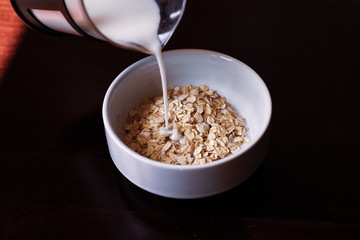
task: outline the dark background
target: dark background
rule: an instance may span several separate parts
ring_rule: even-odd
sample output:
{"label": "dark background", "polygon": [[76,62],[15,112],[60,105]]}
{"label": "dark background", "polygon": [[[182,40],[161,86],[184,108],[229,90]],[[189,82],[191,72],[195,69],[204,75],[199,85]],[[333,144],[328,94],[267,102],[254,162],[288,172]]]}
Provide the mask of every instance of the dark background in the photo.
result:
{"label": "dark background", "polygon": [[360,64],[359,58],[360,0],[319,0],[267,1],[263,0],[239,1],[188,0],[183,19],[164,50],[187,48],[198,48],[222,52],[245,62],[261,76],[269,88],[273,102],[272,136],[268,155],[259,170],[243,184],[225,193],[208,198],[193,200],[179,200],[163,198],[146,192],[136,187],[122,176],[113,163],[108,153],[102,122],[101,109],[104,94],[112,81],[124,68],[147,55],[113,47],[107,43],[73,36],[53,37],[27,29],[18,49],[1,82],[0,89],[0,240],[31,239],[360,239],[360,201],[359,116]]}

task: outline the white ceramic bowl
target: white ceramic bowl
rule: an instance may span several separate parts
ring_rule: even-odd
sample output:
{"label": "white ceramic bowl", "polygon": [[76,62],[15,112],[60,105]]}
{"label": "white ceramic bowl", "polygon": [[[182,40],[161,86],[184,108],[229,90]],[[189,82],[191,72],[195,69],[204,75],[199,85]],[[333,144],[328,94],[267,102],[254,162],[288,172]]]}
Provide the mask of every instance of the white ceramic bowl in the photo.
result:
{"label": "white ceramic bowl", "polygon": [[123,125],[127,119],[129,110],[135,107],[144,97],[162,95],[160,75],[156,59],[152,56],[147,57],[133,64],[122,72],[114,81],[109,88],[106,94],[103,105],[103,118],[108,145],[111,156],[115,164],[122,174],[133,183],[143,189],[156,194],[167,197],[187,199],[204,197],[214,195],[225,191],[239,184],[255,172],[264,158],[267,150],[268,132],[272,109],[271,97],[267,88],[263,81],[253,70],[243,63],[229,56],[215,52],[203,50],[177,50],[164,52],[164,57],[168,80],[168,87],[175,86],[183,86],[189,84],[193,86],[206,85],[217,91],[219,95],[224,96],[237,112],[246,119],[251,142],[235,154],[214,162],[201,165],[171,165],[151,160],[136,153],[126,146],[124,139]]}

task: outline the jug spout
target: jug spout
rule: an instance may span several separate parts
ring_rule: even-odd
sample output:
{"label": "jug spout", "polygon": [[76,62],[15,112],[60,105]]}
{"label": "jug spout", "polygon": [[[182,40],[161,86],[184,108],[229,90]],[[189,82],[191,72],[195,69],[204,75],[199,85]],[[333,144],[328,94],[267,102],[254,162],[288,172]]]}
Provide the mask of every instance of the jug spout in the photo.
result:
{"label": "jug spout", "polygon": [[165,46],[175,30],[182,16],[186,2],[185,0],[102,0],[101,2],[97,0],[82,0],[83,9],[87,20],[91,23],[91,27],[103,39],[111,43],[120,47],[132,49],[147,53],[153,53],[154,48]]}
{"label": "jug spout", "polygon": [[174,0],[170,1],[164,0],[156,0],[159,6],[160,11],[161,21],[159,26],[158,35],[159,39],[163,46],[165,46],[177,27],[182,17],[184,10],[185,10],[186,0]]}

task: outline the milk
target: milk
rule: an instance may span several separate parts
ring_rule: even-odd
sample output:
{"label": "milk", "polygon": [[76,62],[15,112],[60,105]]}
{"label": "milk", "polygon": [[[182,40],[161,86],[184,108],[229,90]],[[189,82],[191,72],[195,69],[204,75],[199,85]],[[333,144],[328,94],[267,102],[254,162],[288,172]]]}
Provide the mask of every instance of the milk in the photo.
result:
{"label": "milk", "polygon": [[160,10],[158,4],[153,0],[84,0],[84,5],[90,18],[91,18],[95,25],[102,34],[115,45],[122,47],[126,46],[130,47],[135,45],[140,46],[156,57],[159,66],[162,83],[163,94],[165,115],[165,128],[168,129],[168,109],[167,86],[165,67],[162,55],[162,46],[160,41],[158,38],[158,30],[160,22]]}

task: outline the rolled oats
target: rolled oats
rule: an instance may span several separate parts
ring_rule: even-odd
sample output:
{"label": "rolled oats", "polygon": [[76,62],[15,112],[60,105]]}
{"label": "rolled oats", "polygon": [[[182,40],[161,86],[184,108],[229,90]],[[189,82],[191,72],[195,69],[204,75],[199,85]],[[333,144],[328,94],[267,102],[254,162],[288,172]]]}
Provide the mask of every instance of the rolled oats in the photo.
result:
{"label": "rolled oats", "polygon": [[194,165],[208,163],[223,158],[240,150],[241,145],[251,142],[247,135],[247,129],[245,126],[243,118],[239,118],[224,97],[220,97],[215,90],[211,90],[206,86],[193,87],[188,85],[183,87],[174,87],[168,89],[169,125],[170,129],[177,129],[179,136],[179,140],[174,140],[168,135],[160,134],[160,129],[164,127],[165,122],[163,100],[162,96],[144,99],[138,106],[130,111],[127,122],[124,125],[126,145],[134,151],[144,156],[160,162],[181,165]]}

